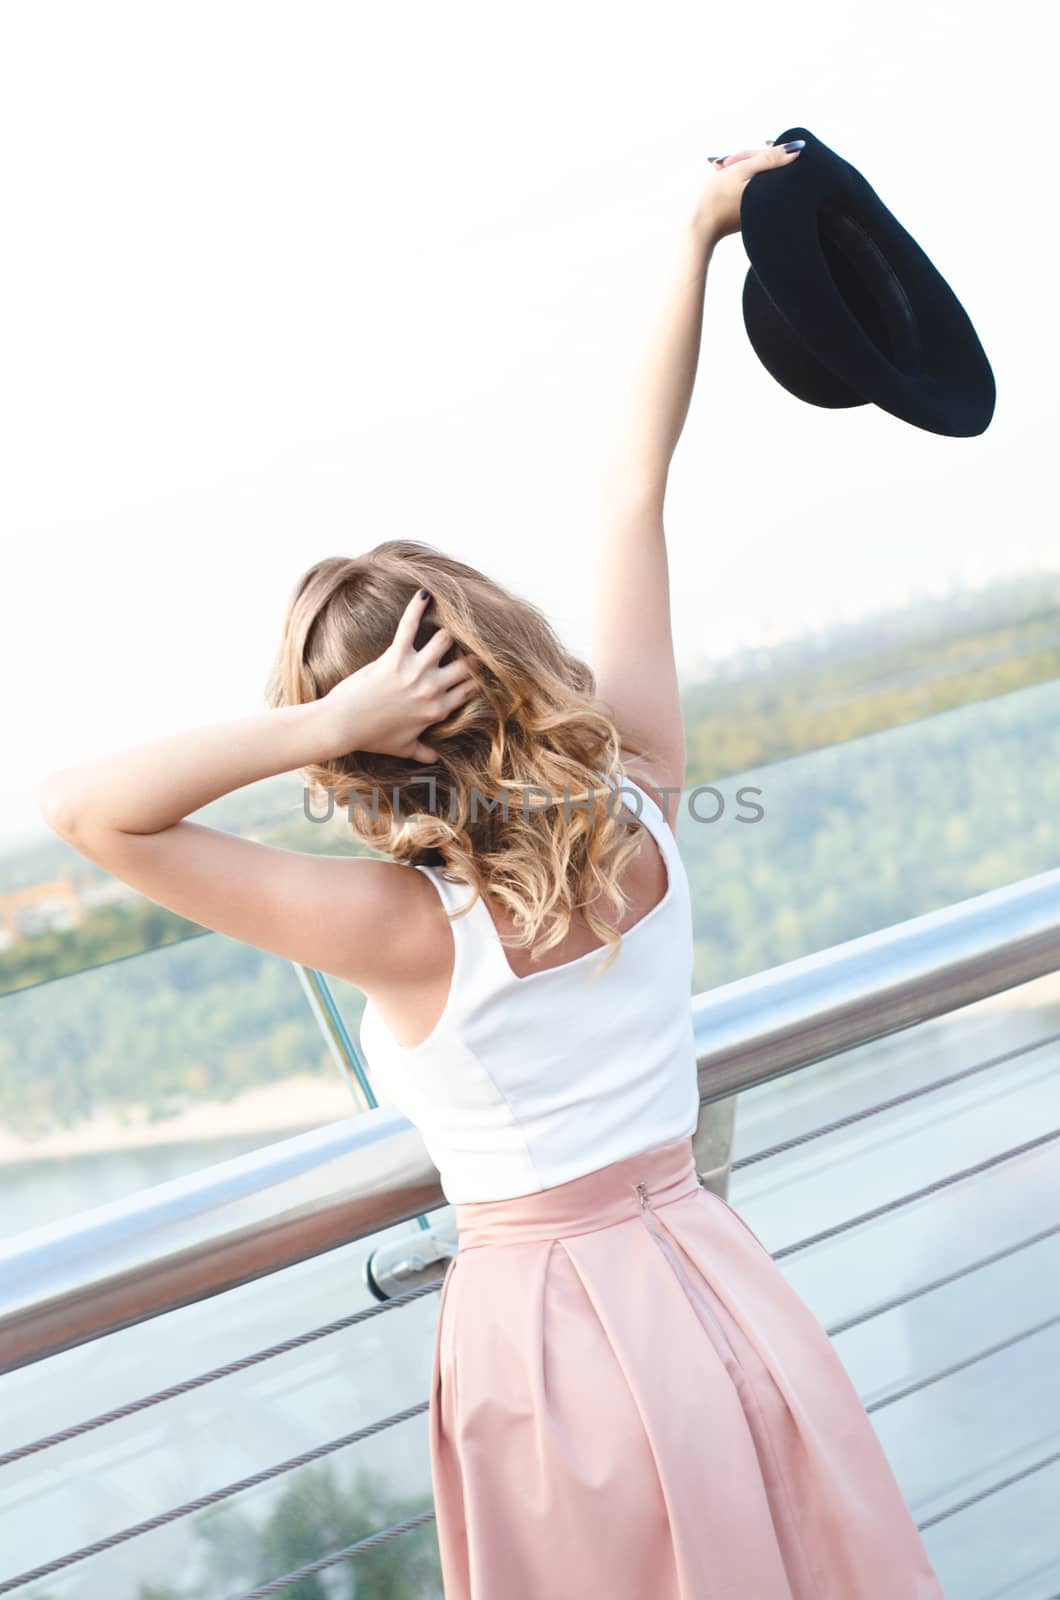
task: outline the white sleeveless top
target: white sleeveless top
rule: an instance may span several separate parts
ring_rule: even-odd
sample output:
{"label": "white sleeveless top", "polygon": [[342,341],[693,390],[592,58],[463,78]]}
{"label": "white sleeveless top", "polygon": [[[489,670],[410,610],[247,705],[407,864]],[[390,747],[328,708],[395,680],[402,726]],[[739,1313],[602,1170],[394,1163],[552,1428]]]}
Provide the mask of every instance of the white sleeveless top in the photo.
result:
{"label": "white sleeveless top", "polygon": [[[415,1047],[401,1047],[369,1000],[362,1016],[360,1042],[380,1100],[393,1105],[419,1129],[450,1204],[503,1199],[534,1193],[695,1132],[700,1111],[692,1011],[693,949],[690,890],[676,840],[658,803],[628,777],[621,786],[624,807],[637,814],[656,840],[666,863],[669,884],[663,898],[623,935],[620,952],[606,972],[596,975],[611,947],[599,946],[570,962],[521,977],[512,972],[490,911],[480,897],[468,914],[452,923],[456,954],[450,990],[441,1018],[427,1038]],[[449,912],[465,907],[473,891],[469,884],[445,879],[440,868],[418,866],[435,885]]]}

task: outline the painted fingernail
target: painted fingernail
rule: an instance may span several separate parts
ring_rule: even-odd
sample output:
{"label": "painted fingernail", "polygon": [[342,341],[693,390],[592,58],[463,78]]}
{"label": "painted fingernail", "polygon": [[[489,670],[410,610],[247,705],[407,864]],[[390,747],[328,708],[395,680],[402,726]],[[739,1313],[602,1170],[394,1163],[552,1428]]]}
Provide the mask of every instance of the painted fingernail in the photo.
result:
{"label": "painted fingernail", "polygon": [[796,140],[785,143],[782,147],[784,150],[789,152],[803,149],[805,146],[805,140]]}
{"label": "painted fingernail", "polygon": [[724,160],[724,157],[713,156],[709,156],[707,159],[712,162],[720,162]]}
{"label": "painted fingernail", "polygon": [[425,588],[420,588],[419,595],[422,600],[426,600],[429,599],[429,591]]}

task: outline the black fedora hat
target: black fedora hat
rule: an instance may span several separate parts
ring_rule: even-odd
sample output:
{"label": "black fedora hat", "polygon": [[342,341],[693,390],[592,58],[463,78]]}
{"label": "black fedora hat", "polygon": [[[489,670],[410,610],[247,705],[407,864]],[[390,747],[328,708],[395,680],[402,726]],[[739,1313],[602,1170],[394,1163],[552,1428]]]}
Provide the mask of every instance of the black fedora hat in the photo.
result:
{"label": "black fedora hat", "polygon": [[918,244],[892,214],[860,173],[803,127],[783,131],[773,143],[804,139],[802,153],[785,167],[755,173],[741,196],[741,233],[750,262],[742,298],[745,327],[754,350],[773,377],[796,397],[820,407],[839,408],[872,403],[902,420],[937,434],[966,437],[982,433],[990,423],[996,399],[992,370],[970,320],[952,290]]}

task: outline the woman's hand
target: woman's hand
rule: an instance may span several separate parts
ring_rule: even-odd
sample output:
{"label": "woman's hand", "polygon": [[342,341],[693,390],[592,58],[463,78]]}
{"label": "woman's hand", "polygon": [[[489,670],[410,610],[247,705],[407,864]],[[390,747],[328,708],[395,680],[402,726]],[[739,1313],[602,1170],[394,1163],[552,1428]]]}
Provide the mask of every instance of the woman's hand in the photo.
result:
{"label": "woman's hand", "polygon": [[744,150],[727,155],[714,163],[713,172],[695,210],[694,225],[713,240],[740,231],[740,206],[744,188],[755,174],[773,167],[785,166],[798,159],[803,141],[793,141],[799,148],[769,145],[757,150]]}
{"label": "woman's hand", "polygon": [[[54,830],[89,857],[135,883],[116,862],[131,859],[118,836],[160,834],[217,799],[264,778],[293,771],[358,750],[393,754],[421,761],[437,760],[435,752],[418,737],[424,729],[447,718],[478,686],[469,657],[459,657],[444,668],[437,665],[454,640],[440,628],[420,651],[413,646],[429,598],[420,590],[409,603],[387,651],[319,699],[186,731],[51,773],[38,789],[43,814]],[[146,884],[143,891],[167,905],[170,901]]]}
{"label": "woman's hand", "polygon": [[392,642],[383,654],[336,685],[320,702],[329,723],[328,743],[338,755],[360,750],[428,762],[438,759],[437,753],[419,737],[425,728],[443,721],[479,687],[467,656],[459,655],[445,667],[438,664],[454,642],[448,631],[440,628],[420,650],[413,645],[430,597],[427,590],[415,593],[400,621]]}

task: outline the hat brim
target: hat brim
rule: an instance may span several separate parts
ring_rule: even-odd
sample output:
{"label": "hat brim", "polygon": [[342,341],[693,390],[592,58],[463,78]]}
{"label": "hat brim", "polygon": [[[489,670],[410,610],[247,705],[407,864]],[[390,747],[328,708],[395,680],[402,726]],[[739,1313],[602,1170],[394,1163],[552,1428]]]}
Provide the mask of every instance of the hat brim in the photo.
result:
{"label": "hat brim", "polygon": [[913,425],[941,434],[969,437],[983,432],[992,418],[996,396],[993,372],[967,313],[932,262],[860,173],[802,127],[779,134],[776,144],[802,137],[806,145],[796,161],[755,174],[744,188],[741,201],[741,234],[751,265],[744,285],[744,322],[754,349],[776,380],[810,404],[848,406],[871,402]]}

